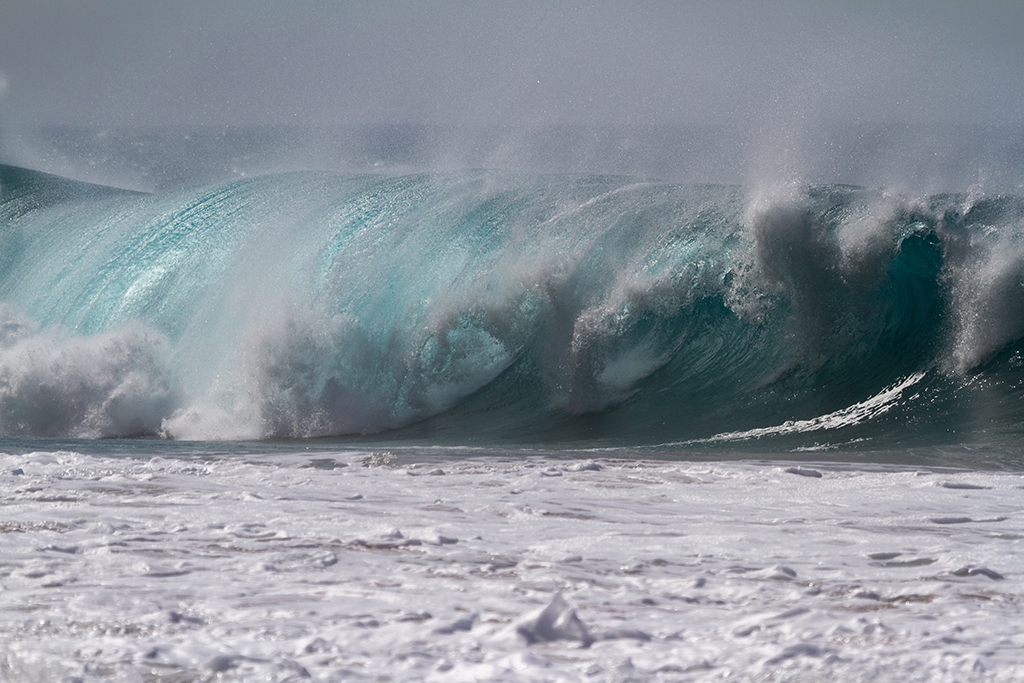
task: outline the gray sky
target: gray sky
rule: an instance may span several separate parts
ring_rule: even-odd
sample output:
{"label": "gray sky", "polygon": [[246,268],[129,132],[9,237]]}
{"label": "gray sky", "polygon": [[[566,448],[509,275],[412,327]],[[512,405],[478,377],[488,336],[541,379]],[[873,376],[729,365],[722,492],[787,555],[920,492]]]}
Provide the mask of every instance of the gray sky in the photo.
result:
{"label": "gray sky", "polygon": [[[978,185],[1024,193],[1024,0],[549,0],[545,1],[107,0],[4,0],[0,15],[0,160],[84,179],[142,188],[165,188],[275,170],[318,168],[341,170],[484,167],[561,172],[623,173],[693,182],[847,182],[940,190]],[[179,126],[251,127],[278,126],[277,132],[239,137],[185,136]],[[421,138],[369,133],[363,126],[425,124]],[[76,134],[61,133],[53,124],[75,126]]]}
{"label": "gray sky", "polygon": [[241,1],[7,0],[0,16],[0,109],[6,125],[63,123],[85,125],[419,123],[526,126],[551,123],[626,124],[725,123],[748,127],[794,125],[797,121],[1022,123],[1024,114],[1024,3],[1018,0],[962,2],[881,0],[748,2],[382,2]]}

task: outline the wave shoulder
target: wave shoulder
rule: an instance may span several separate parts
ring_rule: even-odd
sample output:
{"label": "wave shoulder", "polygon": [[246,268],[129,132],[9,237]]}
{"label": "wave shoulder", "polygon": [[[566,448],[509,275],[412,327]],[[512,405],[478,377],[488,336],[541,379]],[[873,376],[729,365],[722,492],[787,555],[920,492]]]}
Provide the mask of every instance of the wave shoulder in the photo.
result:
{"label": "wave shoulder", "polygon": [[146,194],[141,192],[65,178],[54,174],[11,165],[0,164],[0,204],[5,204],[17,199],[31,197],[35,206],[71,200],[137,195]]}

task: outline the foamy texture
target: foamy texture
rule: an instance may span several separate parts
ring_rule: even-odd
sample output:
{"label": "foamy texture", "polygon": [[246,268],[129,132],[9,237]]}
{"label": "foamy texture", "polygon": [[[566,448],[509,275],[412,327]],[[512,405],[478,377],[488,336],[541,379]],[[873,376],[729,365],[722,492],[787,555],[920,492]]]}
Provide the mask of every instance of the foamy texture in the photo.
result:
{"label": "foamy texture", "polygon": [[170,349],[164,336],[137,324],[89,338],[62,337],[59,330],[51,329],[43,332],[5,305],[0,305],[0,330],[3,336],[0,345],[0,432],[10,435],[70,436],[85,438],[96,438],[154,433],[177,398],[169,362]]}
{"label": "foamy texture", "polygon": [[755,429],[746,431],[718,434],[708,438],[684,443],[679,445],[695,445],[703,443],[730,442],[749,440],[767,436],[797,434],[839,429],[860,424],[886,413],[896,407],[906,391],[924,379],[925,373],[918,373],[910,377],[863,402],[835,412],[808,420],[788,421],[780,425]]}
{"label": "foamy texture", "polygon": [[949,354],[950,361],[958,370],[968,370],[983,363],[1024,335],[1024,254],[1020,249],[1024,234],[1024,204],[1016,198],[976,199],[963,208],[964,219],[971,227],[971,231],[955,232],[950,240],[948,275],[955,314]]}
{"label": "foamy texture", "polygon": [[134,457],[47,452],[1,454],[0,680],[377,681],[466,681],[867,680],[883,682],[1016,681],[1022,677],[1019,597],[1024,586],[1019,473],[773,463],[646,462],[636,450],[582,453],[484,452],[470,459],[446,448],[399,453],[236,449],[236,455],[144,441],[131,450]]}

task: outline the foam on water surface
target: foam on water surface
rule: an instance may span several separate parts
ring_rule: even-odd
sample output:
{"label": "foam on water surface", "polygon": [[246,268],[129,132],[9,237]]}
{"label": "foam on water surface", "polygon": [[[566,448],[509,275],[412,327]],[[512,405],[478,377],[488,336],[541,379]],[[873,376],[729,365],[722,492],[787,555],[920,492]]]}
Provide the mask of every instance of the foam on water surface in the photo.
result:
{"label": "foam on water surface", "polygon": [[143,195],[0,166],[0,679],[22,681],[366,680],[523,681],[734,680],[1013,681],[1020,680],[1021,468],[1024,277],[1021,197],[968,192],[917,197],[840,185],[747,188],[680,184],[607,176],[478,171],[395,176],[300,172]]}
{"label": "foam on water surface", "polygon": [[0,678],[7,680],[272,680],[605,681],[746,680],[1009,681],[1021,678],[1019,614],[1024,562],[1019,473],[782,462],[703,463],[621,459],[612,450],[561,458],[541,451],[464,454],[452,450],[252,452],[247,457],[137,449],[134,456],[84,455],[70,450],[0,455]]}

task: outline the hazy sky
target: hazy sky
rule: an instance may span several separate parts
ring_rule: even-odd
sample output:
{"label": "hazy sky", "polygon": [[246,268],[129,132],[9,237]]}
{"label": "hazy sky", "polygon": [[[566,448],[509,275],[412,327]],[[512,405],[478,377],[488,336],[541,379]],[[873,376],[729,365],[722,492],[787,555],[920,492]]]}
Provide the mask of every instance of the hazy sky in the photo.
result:
{"label": "hazy sky", "polygon": [[1020,0],[959,2],[882,0],[749,2],[570,2],[381,2],[241,1],[7,0],[0,14],[0,113],[6,126],[60,123],[92,125],[409,123],[528,126],[548,123],[649,124],[714,122],[756,127],[806,119],[863,122],[963,121],[1017,123],[1024,121],[1024,6]]}

